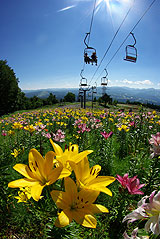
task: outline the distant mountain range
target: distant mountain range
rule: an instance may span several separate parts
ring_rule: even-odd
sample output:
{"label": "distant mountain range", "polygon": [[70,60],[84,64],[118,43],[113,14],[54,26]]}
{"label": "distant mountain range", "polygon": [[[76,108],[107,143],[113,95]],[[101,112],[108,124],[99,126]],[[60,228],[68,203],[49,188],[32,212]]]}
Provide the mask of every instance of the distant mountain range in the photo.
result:
{"label": "distant mountain range", "polygon": [[[160,89],[149,88],[147,89],[138,89],[126,87],[107,87],[106,89],[106,93],[111,96],[112,99],[115,100],[125,103],[128,99],[130,102],[135,102],[133,101],[144,103],[149,103],[153,104],[158,105],[160,104]],[[50,89],[30,90],[24,90],[23,92],[25,93],[26,97],[30,98],[34,96],[36,96],[43,99],[48,97],[51,92],[58,100],[63,99],[65,95],[69,92],[73,93],[78,97],[79,88],[52,88]],[[95,94],[96,98],[98,98],[102,96],[102,88],[98,86],[97,90],[97,94]],[[87,93],[87,97],[89,100],[89,96]]]}

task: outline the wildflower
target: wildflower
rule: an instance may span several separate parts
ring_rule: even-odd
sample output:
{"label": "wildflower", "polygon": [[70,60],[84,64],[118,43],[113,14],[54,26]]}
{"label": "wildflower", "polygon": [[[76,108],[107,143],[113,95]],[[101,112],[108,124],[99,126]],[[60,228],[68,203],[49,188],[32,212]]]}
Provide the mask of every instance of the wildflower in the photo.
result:
{"label": "wildflower", "polygon": [[128,236],[126,232],[126,230],[123,235],[124,239],[139,239],[141,238],[137,237],[138,227],[134,229],[131,235],[131,237]]}
{"label": "wildflower", "polygon": [[129,130],[128,126],[126,125],[121,125],[121,127],[118,127],[119,132],[120,131],[124,130],[126,132],[130,131]]}
{"label": "wildflower", "polygon": [[[42,133],[41,133],[43,137],[45,137],[49,139],[51,138],[51,134],[50,133],[46,131],[46,132],[42,131]],[[47,132],[47,133],[46,133]]]}
{"label": "wildflower", "polygon": [[58,217],[55,222],[55,226],[58,227],[64,227],[68,225],[72,222],[73,218],[78,224],[80,224],[85,227],[93,228],[97,228],[96,227],[97,222],[95,217],[94,216],[95,213],[99,213],[103,212],[107,213],[109,212],[107,208],[101,205],[97,204],[93,204],[99,194],[99,192],[87,190],[82,190],[78,192],[77,189],[76,185],[72,179],[68,177],[64,179],[65,187],[65,191],[66,192],[53,190],[51,193],[52,198],[56,204],[58,208],[62,209],[62,210],[58,215]]}
{"label": "wildflower", "polygon": [[[142,200],[138,202],[138,208],[126,216],[125,217],[122,222],[127,221],[130,223],[140,219],[148,220],[147,221],[145,225],[145,229],[146,231],[150,231],[154,234],[159,235],[160,233],[160,225],[159,221],[160,217],[160,190],[155,196],[155,191],[153,191],[150,196],[146,196],[141,199]],[[146,200],[149,198],[149,202],[147,204]]]}
{"label": "wildflower", "polygon": [[107,139],[113,135],[113,134],[112,130],[110,133],[108,133],[105,131],[100,133],[102,134],[100,135],[104,136],[105,139]]}
{"label": "wildflower", "polygon": [[8,135],[14,135],[16,133],[14,131],[10,130],[8,131]]}
{"label": "wildflower", "polygon": [[125,173],[123,177],[119,175],[117,175],[117,178],[116,178],[122,186],[124,189],[125,189],[128,182],[128,175],[126,172],[126,175]]}
{"label": "wildflower", "polygon": [[58,129],[56,133],[57,134],[53,134],[54,140],[60,142],[64,142],[65,140],[64,141],[65,135],[65,133],[60,129]]}
{"label": "wildflower", "polygon": [[24,188],[20,188],[20,191],[18,192],[18,196],[14,197],[17,199],[18,199],[18,203],[22,202],[26,202],[32,197],[31,194],[31,188],[30,187],[26,187]]}
{"label": "wildflower", "polygon": [[55,153],[55,158],[54,162],[58,163],[56,164],[62,167],[63,169],[59,178],[61,178],[66,177],[70,175],[72,171],[72,167],[71,166],[72,164],[76,164],[78,163],[85,157],[89,154],[93,152],[92,150],[88,150],[78,153],[78,145],[74,144],[72,145],[71,143],[70,146],[67,148],[66,146],[64,153],[61,147],[57,144],[52,141],[52,139],[50,139],[50,143],[51,143],[54,149]]}
{"label": "wildflower", "polygon": [[77,181],[78,186],[82,189],[94,190],[95,191],[103,192],[111,196],[112,196],[112,192],[107,188],[105,187],[115,181],[115,178],[110,176],[98,176],[99,173],[101,169],[101,167],[100,165],[96,165],[90,168],[89,167],[89,163],[87,157],[86,157],[83,159],[77,164],[73,166]]}
{"label": "wildflower", "polygon": [[28,125],[24,127],[24,130],[31,132],[29,133],[31,134],[36,130],[34,126],[32,125]]}
{"label": "wildflower", "polygon": [[15,122],[12,127],[14,129],[22,129],[23,127],[23,125],[21,123],[17,122]]}
{"label": "wildflower", "polygon": [[149,200],[149,204],[148,202],[147,205],[144,206],[146,213],[149,217],[149,219],[145,225],[145,227],[146,231],[150,231],[151,230],[153,234],[159,235],[160,233],[160,190],[155,196],[155,192],[154,190],[150,196]]}
{"label": "wildflower", "polygon": [[7,136],[7,131],[3,130],[2,131],[2,136]]}
{"label": "wildflower", "polygon": [[127,185],[126,185],[128,190],[130,194],[145,194],[143,192],[139,190],[141,188],[146,185],[144,184],[140,184],[140,182],[138,178],[137,177],[137,176],[132,177],[134,178],[129,178],[128,181]]}
{"label": "wildflower", "polygon": [[53,169],[53,159],[55,155],[52,151],[48,152],[44,159],[41,155],[36,149],[31,149],[29,153],[29,166],[28,166],[24,164],[16,164],[13,168],[18,172],[22,174],[26,178],[16,180],[9,183],[7,187],[15,188],[20,187],[18,188],[25,187],[30,187],[31,189],[31,195],[35,201],[38,201],[42,192],[43,188],[48,185],[53,184],[58,178],[61,172],[62,168],[58,167]]}
{"label": "wildflower", "polygon": [[126,230],[123,235],[124,239],[149,239],[149,236],[139,236],[141,237],[137,236],[138,230],[139,228],[138,227],[134,229],[131,234],[131,237],[128,236],[126,232]]}
{"label": "wildflower", "polygon": [[160,132],[157,132],[156,135],[151,135],[151,140],[150,138],[149,142],[151,145],[151,149],[150,147],[151,152],[153,152],[151,155],[152,158],[156,156],[160,155]]}
{"label": "wildflower", "polygon": [[14,149],[14,152],[10,154],[12,155],[16,158],[19,154],[20,150]]}
{"label": "wildflower", "polygon": [[139,190],[141,188],[146,185],[144,184],[140,184],[140,182],[138,178],[137,177],[137,176],[132,177],[134,178],[130,178],[129,179],[128,174],[124,174],[124,176],[122,177],[119,175],[117,175],[117,178],[116,178],[125,190],[125,188],[127,188],[130,195],[131,194],[144,194],[143,192]]}

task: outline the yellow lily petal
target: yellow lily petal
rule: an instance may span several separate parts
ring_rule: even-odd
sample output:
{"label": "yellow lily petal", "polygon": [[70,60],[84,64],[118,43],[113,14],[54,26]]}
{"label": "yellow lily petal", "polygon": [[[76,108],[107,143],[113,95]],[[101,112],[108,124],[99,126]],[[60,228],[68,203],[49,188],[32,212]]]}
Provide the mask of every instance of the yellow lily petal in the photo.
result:
{"label": "yellow lily petal", "polygon": [[71,172],[69,169],[65,168],[63,168],[60,174],[59,179],[60,179],[70,176]]}
{"label": "yellow lily petal", "polygon": [[92,228],[96,228],[97,221],[96,220],[94,216],[90,214],[86,214],[85,210],[76,210],[78,211],[73,211],[72,214],[73,214],[73,218],[77,223],[82,225],[86,227]]}
{"label": "yellow lily petal", "polygon": [[28,173],[27,170],[28,166],[24,164],[16,164],[13,168],[18,172],[24,176],[29,179],[33,179],[32,178]]}
{"label": "yellow lily petal", "polygon": [[74,181],[69,177],[68,177],[64,179],[65,190],[67,193],[69,197],[68,199],[68,201],[69,199],[68,204],[72,204],[71,203],[73,200],[74,199],[77,197],[77,187]]}
{"label": "yellow lily petal", "polygon": [[45,172],[46,175],[49,175],[50,172],[53,167],[53,162],[55,155],[56,154],[52,151],[51,151],[47,152],[47,154],[45,156],[45,160],[44,164]]}
{"label": "yellow lily petal", "polygon": [[31,187],[31,195],[35,201],[38,201],[40,198],[42,191],[44,187],[45,186],[41,186],[40,184],[38,184]]}
{"label": "yellow lily petal", "polygon": [[93,214],[97,213],[101,213],[101,212],[105,213],[109,213],[109,211],[105,206],[97,204],[90,204],[88,205],[87,206],[88,210],[92,212]]}
{"label": "yellow lily petal", "polygon": [[101,170],[101,166],[99,165],[94,165],[90,170],[90,175],[94,176],[95,178]]}
{"label": "yellow lily petal", "polygon": [[78,163],[89,154],[93,152],[93,150],[88,150],[84,151],[74,156],[70,159],[68,159],[68,161],[72,161],[76,163]]}
{"label": "yellow lily petal", "polygon": [[60,155],[59,156],[63,154],[63,151],[61,147],[57,144],[52,141],[52,139],[49,139],[51,144],[52,144],[53,147],[56,154],[56,155]]}
{"label": "yellow lily petal", "polygon": [[44,170],[44,159],[40,153],[35,149],[31,149],[29,153],[29,167],[31,168],[32,172],[36,172],[36,173],[38,177],[38,172],[39,170],[40,174],[44,176],[45,175]]}
{"label": "yellow lily petal", "polygon": [[74,155],[78,154],[78,145],[74,144],[70,146],[69,147],[69,151],[73,152],[72,153],[72,154],[76,154]]}
{"label": "yellow lily petal", "polygon": [[70,211],[69,210],[65,210],[61,212],[58,216],[58,217],[55,222],[55,226],[58,227],[64,227],[70,224],[73,218],[72,219],[72,215]]}
{"label": "yellow lily petal", "polygon": [[100,192],[99,191],[95,191],[84,189],[82,189],[79,193],[79,197],[84,199],[82,200],[87,202],[88,200],[88,203],[93,203],[97,198]]}
{"label": "yellow lily petal", "polygon": [[62,169],[61,167],[56,167],[58,168],[53,169],[49,175],[48,176],[48,180],[49,182],[48,183],[49,185],[53,183],[57,180],[58,180],[61,173]]}
{"label": "yellow lily petal", "polygon": [[71,162],[71,165],[76,175],[77,180],[80,179],[83,181],[84,179],[90,176],[90,171],[88,158],[86,157],[83,159],[77,164],[74,163],[73,165]]}
{"label": "yellow lily petal", "polygon": [[[101,192],[103,192],[110,196],[112,196],[112,193],[108,188],[100,186],[100,187],[95,186],[97,185],[92,185],[90,186],[89,187],[89,189],[92,190],[96,190],[97,192],[97,190]],[[88,187],[87,187],[87,188],[88,188]]]}
{"label": "yellow lily petal", "polygon": [[85,215],[84,219],[81,225],[89,228],[96,228],[97,222],[96,218],[92,215]]}
{"label": "yellow lily petal", "polygon": [[68,202],[66,195],[66,193],[61,191],[55,190],[54,190],[50,193],[53,200],[56,204],[58,208],[64,209],[67,208]]}
{"label": "yellow lily petal", "polygon": [[37,181],[32,180],[32,181],[26,178],[22,178],[24,179],[20,179],[10,182],[8,185],[8,187],[15,188],[20,187],[24,187],[28,186],[29,187],[33,186],[37,184]]}
{"label": "yellow lily petal", "polygon": [[107,186],[116,180],[115,179],[115,178],[111,176],[98,176],[98,177],[93,179],[93,180],[88,183],[88,185],[93,185],[94,183],[97,187],[97,188],[101,186]]}

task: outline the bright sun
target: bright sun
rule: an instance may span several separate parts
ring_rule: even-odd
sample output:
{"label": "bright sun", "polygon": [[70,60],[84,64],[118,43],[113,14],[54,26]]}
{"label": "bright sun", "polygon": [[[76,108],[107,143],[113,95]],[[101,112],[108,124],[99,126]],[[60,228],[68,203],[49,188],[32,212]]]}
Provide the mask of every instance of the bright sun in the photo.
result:
{"label": "bright sun", "polygon": [[110,12],[113,11],[117,11],[115,10],[121,9],[121,10],[125,8],[132,3],[133,0],[97,0],[96,6],[97,10],[103,5],[105,5]]}

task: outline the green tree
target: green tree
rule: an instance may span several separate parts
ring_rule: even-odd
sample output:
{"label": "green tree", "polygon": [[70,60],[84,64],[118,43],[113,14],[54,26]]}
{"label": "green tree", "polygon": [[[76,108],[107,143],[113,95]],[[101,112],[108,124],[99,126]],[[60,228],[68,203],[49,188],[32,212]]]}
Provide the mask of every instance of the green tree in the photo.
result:
{"label": "green tree", "polygon": [[30,98],[30,107],[33,109],[35,109],[43,106],[43,100],[36,96],[34,96]]}
{"label": "green tree", "polygon": [[109,95],[105,93],[102,97],[99,98],[99,102],[102,103],[103,102],[104,103],[104,107],[106,107],[107,103],[110,104],[112,104],[112,99]]}
{"label": "green tree", "polygon": [[57,101],[56,96],[51,93],[50,94],[46,100],[45,99],[45,104],[50,105],[52,105],[58,103],[58,99]]}
{"label": "green tree", "polygon": [[21,94],[21,90],[18,86],[18,78],[16,78],[16,76],[12,68],[10,67],[9,67],[6,60],[0,60],[0,115],[1,115],[15,111],[18,107],[18,101],[20,100]]}
{"label": "green tree", "polygon": [[65,97],[64,95],[64,98],[65,102],[75,102],[75,94],[74,94],[70,92],[69,91]]}

